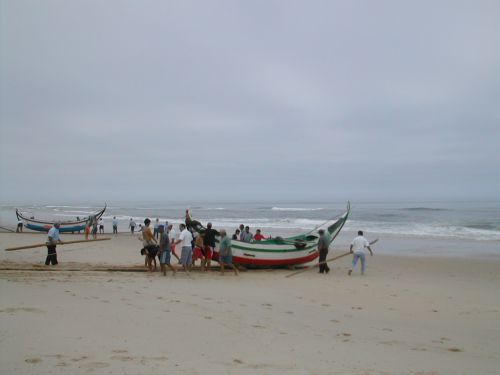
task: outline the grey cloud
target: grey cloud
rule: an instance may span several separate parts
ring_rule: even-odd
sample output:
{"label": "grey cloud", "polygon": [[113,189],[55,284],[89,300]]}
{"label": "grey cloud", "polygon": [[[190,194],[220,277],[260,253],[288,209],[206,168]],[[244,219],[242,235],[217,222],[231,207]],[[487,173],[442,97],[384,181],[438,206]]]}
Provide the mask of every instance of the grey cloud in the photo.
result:
{"label": "grey cloud", "polygon": [[[497,198],[500,190],[499,147],[500,48],[499,3],[483,0],[473,3],[449,1],[398,2],[274,1],[239,2],[75,1],[2,1],[0,18],[1,197],[1,201],[32,199],[34,185],[38,199],[72,199],[79,190],[91,199],[107,195],[128,199],[143,194],[161,197],[165,190],[181,200],[196,196],[207,199],[283,199],[406,198],[467,199],[479,197]],[[88,189],[94,182],[100,188]]]}

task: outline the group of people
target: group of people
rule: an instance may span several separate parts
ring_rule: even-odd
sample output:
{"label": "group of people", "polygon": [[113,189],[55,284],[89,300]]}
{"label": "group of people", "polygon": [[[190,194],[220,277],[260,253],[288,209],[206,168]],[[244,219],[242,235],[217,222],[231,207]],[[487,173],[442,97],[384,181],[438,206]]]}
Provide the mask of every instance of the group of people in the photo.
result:
{"label": "group of people", "polygon": [[[212,228],[212,224],[208,223],[206,228],[203,231],[197,232],[191,227],[186,224],[182,223],[179,226],[180,233],[178,238],[172,224],[165,226],[160,223],[153,233],[150,228],[151,220],[145,218],[142,230],[142,235],[140,238],[143,242],[143,247],[140,254],[145,256],[145,265],[151,272],[156,266],[156,258],[159,259],[161,272],[165,275],[169,267],[175,275],[176,269],[171,262],[171,254],[175,257],[186,273],[189,273],[197,260],[201,260],[201,268],[202,272],[210,269],[212,257],[214,255],[216,242],[215,237],[220,234],[220,240],[218,256],[218,261],[220,265],[220,271],[223,276],[226,267],[231,268],[237,276],[238,270],[232,263],[231,239],[227,235],[226,230],[217,231]],[[177,250],[180,246],[180,257],[178,256]]]}
{"label": "group of people", "polygon": [[244,226],[244,224],[240,224],[239,229],[236,229],[234,235],[233,233],[232,238],[233,240],[237,240],[248,243],[253,242],[260,241],[265,239],[265,238],[264,234],[263,236],[260,229],[256,229],[256,233],[254,236],[250,231],[250,227],[248,226]]}
{"label": "group of people", "polygon": [[87,241],[89,239],[89,235],[92,234],[92,238],[96,240],[98,231],[99,231],[99,234],[104,234],[104,222],[102,218],[102,217],[98,219],[94,216],[90,216],[87,221],[86,221],[84,230],[85,238]]}

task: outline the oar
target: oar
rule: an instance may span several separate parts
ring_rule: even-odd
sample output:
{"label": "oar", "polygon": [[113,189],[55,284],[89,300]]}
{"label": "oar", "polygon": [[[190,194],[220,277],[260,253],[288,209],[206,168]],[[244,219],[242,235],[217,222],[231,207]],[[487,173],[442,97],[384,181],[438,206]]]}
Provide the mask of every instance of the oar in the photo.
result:
{"label": "oar", "polygon": [[0,225],[0,229],[3,229],[10,232],[15,233],[15,231],[11,229],[1,226]]}
{"label": "oar", "polygon": [[[109,240],[112,238],[101,238],[101,239],[81,240],[69,241],[58,243],[56,244],[59,245],[63,245],[79,243],[84,243]],[[43,247],[47,245],[45,242],[41,244],[30,245],[28,246],[14,247],[5,249],[5,251],[11,251],[27,249],[35,248],[39,247]]]}
{"label": "oar", "polygon": [[[288,278],[307,271],[312,268],[318,267],[320,265],[333,261],[351,254],[351,252],[350,251],[343,254],[330,258],[311,266],[308,266],[301,270],[295,272],[286,276]],[[376,243],[379,239],[377,238],[369,243],[370,246]]]}

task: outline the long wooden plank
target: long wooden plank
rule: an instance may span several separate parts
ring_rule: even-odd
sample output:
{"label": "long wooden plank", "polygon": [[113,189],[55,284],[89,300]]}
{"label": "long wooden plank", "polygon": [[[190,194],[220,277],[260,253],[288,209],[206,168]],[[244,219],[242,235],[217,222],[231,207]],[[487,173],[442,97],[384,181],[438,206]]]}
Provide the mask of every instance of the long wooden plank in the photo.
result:
{"label": "long wooden plank", "polygon": [[327,259],[326,260],[322,262],[318,262],[318,263],[295,272],[290,274],[286,276],[288,278],[307,271],[312,268],[318,267],[323,264],[333,261],[351,254],[350,252],[346,252],[346,253]]}
{"label": "long wooden plank", "polygon": [[[63,245],[79,243],[86,243],[100,241],[111,240],[111,238],[102,238],[98,239],[82,240],[67,241],[59,243],[56,244],[58,245]],[[15,247],[5,249],[5,251],[11,251],[28,249],[40,247],[44,247],[48,244],[44,243],[39,244],[25,246]]]}
{"label": "long wooden plank", "polygon": [[15,233],[15,230],[10,229],[2,226],[0,226],[0,229],[2,229],[12,233]]}

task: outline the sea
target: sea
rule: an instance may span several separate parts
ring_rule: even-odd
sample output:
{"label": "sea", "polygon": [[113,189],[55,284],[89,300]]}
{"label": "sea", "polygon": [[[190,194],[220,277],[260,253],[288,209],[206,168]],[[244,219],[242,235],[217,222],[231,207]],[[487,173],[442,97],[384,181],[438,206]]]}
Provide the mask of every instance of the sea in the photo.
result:
{"label": "sea", "polygon": [[[368,240],[379,239],[375,249],[380,253],[410,255],[471,256],[500,256],[500,201],[472,201],[464,202],[425,201],[421,202],[351,202],[350,217],[333,246],[346,249],[358,230],[363,230]],[[149,217],[153,221],[157,218],[163,223],[168,222],[174,224],[184,222],[185,210],[189,209],[193,218],[205,224],[210,220],[215,228],[225,228],[231,234],[241,224],[250,226],[251,230],[261,229],[264,235],[277,236],[286,236],[315,230],[343,214],[346,210],[347,202],[282,202],[116,202],[108,203],[104,218],[105,228],[111,229],[111,221],[115,215],[119,222],[119,231],[126,232],[131,217],[138,223]],[[94,213],[103,207],[104,203],[84,203],[4,205],[0,206],[0,224],[13,228],[17,220],[15,213],[16,208],[28,215],[38,219],[57,220],[66,220],[85,217]]]}

